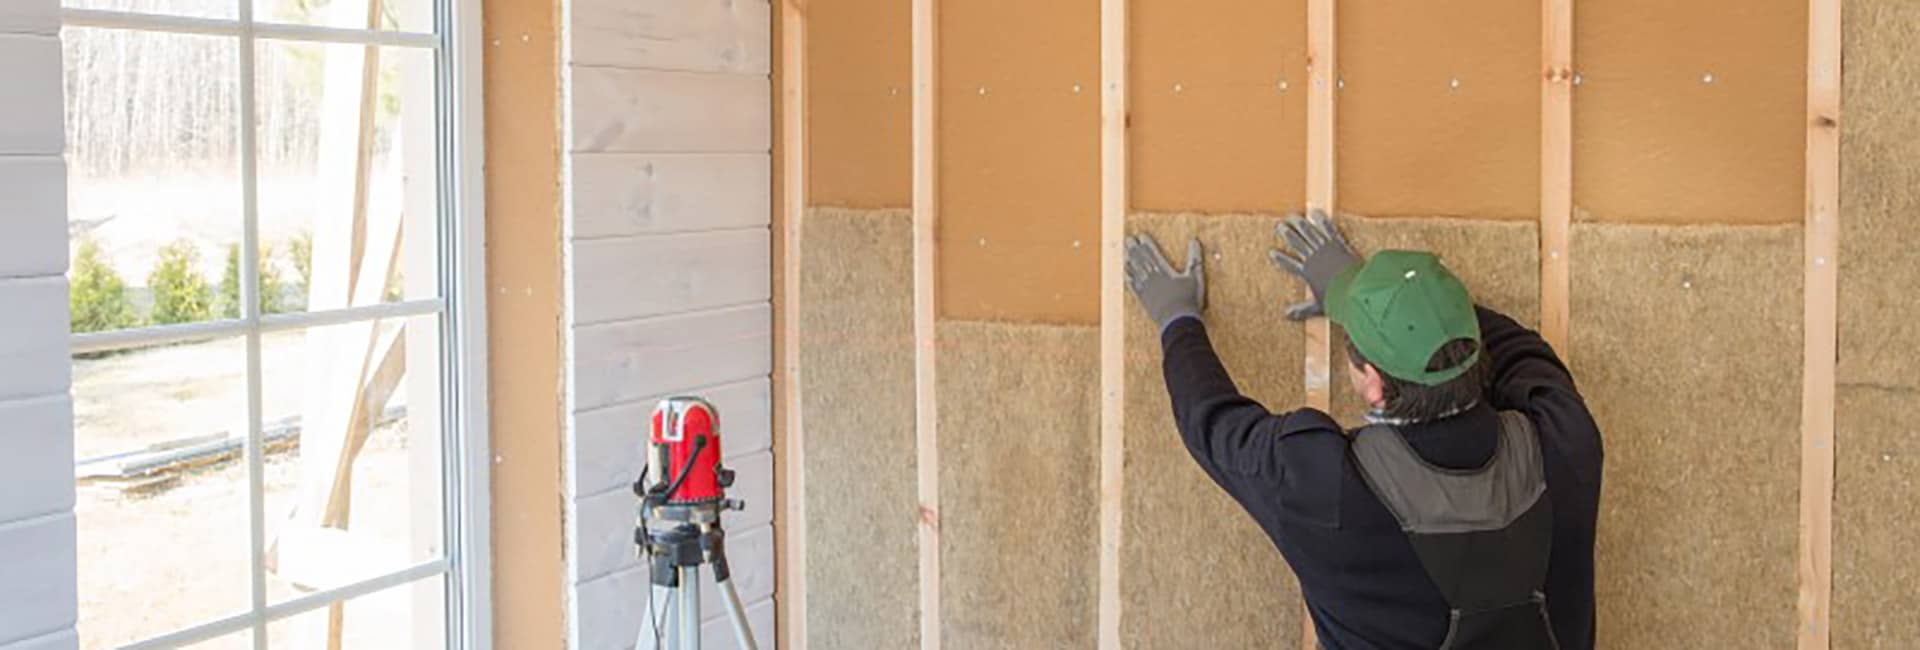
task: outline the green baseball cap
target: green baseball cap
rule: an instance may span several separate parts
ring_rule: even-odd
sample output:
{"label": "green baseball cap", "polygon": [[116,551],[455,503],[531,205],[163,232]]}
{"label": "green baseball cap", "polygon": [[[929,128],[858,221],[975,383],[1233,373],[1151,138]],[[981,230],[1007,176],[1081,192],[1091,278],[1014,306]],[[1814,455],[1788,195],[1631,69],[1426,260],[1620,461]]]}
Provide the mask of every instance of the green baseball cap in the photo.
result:
{"label": "green baseball cap", "polygon": [[1347,268],[1330,283],[1324,305],[1330,320],[1342,326],[1358,351],[1379,370],[1398,379],[1431,386],[1456,378],[1478,361],[1479,353],[1450,368],[1431,370],[1427,367],[1434,354],[1445,344],[1456,339],[1480,340],[1480,329],[1474,305],[1466,286],[1431,253],[1400,250],[1383,250],[1372,255],[1365,263]]}

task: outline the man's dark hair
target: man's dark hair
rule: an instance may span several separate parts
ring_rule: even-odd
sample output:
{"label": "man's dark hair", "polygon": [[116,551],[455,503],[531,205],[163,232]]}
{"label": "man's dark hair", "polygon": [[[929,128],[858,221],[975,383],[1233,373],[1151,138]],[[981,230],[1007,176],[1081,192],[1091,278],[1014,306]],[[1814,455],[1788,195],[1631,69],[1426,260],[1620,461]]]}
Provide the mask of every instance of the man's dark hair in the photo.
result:
{"label": "man's dark hair", "polygon": [[[1491,383],[1491,365],[1483,354],[1468,370],[1451,380],[1430,386],[1392,377],[1383,371],[1379,372],[1384,384],[1384,416],[1411,421],[1428,421],[1458,412],[1483,399]],[[1435,371],[1453,367],[1482,349],[1479,341],[1464,338],[1452,340],[1441,346],[1428,361],[1427,370]],[[1346,348],[1350,362],[1356,365],[1372,365],[1348,338]]]}

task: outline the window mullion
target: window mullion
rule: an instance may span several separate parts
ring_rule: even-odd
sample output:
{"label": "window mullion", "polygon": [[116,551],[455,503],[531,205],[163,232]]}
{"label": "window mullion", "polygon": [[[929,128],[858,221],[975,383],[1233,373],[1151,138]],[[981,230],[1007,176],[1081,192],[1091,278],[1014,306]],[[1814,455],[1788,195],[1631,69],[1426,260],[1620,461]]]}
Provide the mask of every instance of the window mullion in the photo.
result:
{"label": "window mullion", "polygon": [[241,313],[246,326],[246,451],[249,515],[249,569],[252,612],[254,616],[252,637],[254,650],[268,650],[266,619],[263,614],[267,606],[265,559],[264,453],[261,427],[262,413],[262,366],[259,297],[258,194],[256,88],[253,0],[237,0],[240,27],[238,40],[241,164],[243,230],[240,255]]}

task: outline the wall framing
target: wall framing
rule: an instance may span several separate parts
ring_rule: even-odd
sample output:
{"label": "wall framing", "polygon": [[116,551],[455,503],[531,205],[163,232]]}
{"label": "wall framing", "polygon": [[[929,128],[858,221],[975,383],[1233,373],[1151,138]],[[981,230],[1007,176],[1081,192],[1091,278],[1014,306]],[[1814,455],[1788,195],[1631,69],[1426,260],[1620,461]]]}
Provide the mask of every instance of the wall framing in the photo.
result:
{"label": "wall framing", "polygon": [[1128,0],[1101,0],[1101,119],[1100,123],[1101,171],[1100,347],[1100,548],[1098,587],[1098,641],[1100,650],[1121,650],[1121,626],[1122,607],[1121,558],[1125,480],[1124,471],[1125,336],[1124,239],[1129,199],[1128,158]]}
{"label": "wall framing", "polygon": [[[1804,650],[1829,648],[1834,428],[1834,370],[1838,236],[1840,0],[1809,0],[1805,246],[1805,342],[1798,567],[1798,646]],[[1127,300],[1120,273],[1128,202],[1128,6],[1126,0],[1101,0],[1101,100],[1100,423],[1098,645],[1104,650],[1124,647],[1120,550],[1124,532],[1124,357],[1122,328]],[[914,346],[921,630],[921,648],[937,648],[941,645],[939,460],[935,394],[938,173],[937,0],[913,0],[913,92]],[[1540,331],[1564,358],[1571,358],[1571,243],[1574,220],[1574,99],[1578,76],[1574,58],[1574,0],[1542,0],[1540,69],[1540,180],[1538,248]],[[1334,0],[1308,2],[1307,206],[1336,212],[1335,124],[1339,79],[1335,47]],[[781,109],[783,164],[781,247],[782,294],[797,300],[798,214],[806,208],[804,189],[791,186],[804,176],[805,148],[801,69],[803,35],[783,31],[780,94],[790,102]],[[792,523],[783,533],[782,640],[786,647],[804,647],[804,600],[804,514],[797,502],[805,481],[786,460],[799,457],[798,356],[782,351],[780,373],[791,385],[779,391],[794,412],[783,412],[782,465],[790,499],[783,509]],[[1331,406],[1331,331],[1324,318],[1306,324],[1304,404],[1325,409]],[[804,20],[804,6],[782,0],[784,30]],[[798,322],[782,315],[781,338],[799,338]],[[1314,632],[1307,621],[1302,647],[1312,647]]]}
{"label": "wall framing", "polygon": [[1835,471],[1835,447],[1838,286],[1841,78],[1841,0],[1809,0],[1807,68],[1807,145],[1806,149],[1805,302],[1800,507],[1800,534],[1797,563],[1799,590],[1797,647],[1801,650],[1826,650],[1831,643],[1832,551]]}
{"label": "wall framing", "polygon": [[1543,0],[1542,17],[1542,75],[1540,241],[1541,333],[1564,358],[1569,352],[1568,328],[1570,315],[1569,290],[1570,281],[1569,244],[1573,207],[1572,181],[1573,23],[1574,0]]}
{"label": "wall framing", "polygon": [[[1336,135],[1337,92],[1341,83],[1337,61],[1336,30],[1337,11],[1335,0],[1308,0],[1307,64],[1310,81],[1307,112],[1308,131],[1306,153],[1307,188],[1305,192],[1308,208],[1324,210],[1330,215],[1337,214],[1336,193],[1337,184]],[[1331,411],[1332,354],[1330,321],[1323,316],[1311,319],[1303,324],[1305,337],[1304,368],[1305,406],[1325,411]],[[1303,616],[1302,648],[1313,648],[1318,644],[1310,612]]]}
{"label": "wall framing", "polygon": [[775,397],[776,483],[782,488],[776,492],[782,525],[776,527],[777,585],[776,647],[803,650],[807,645],[806,597],[806,536],[804,428],[799,368],[800,306],[801,222],[807,206],[807,160],[805,76],[806,12],[801,0],[776,0],[780,4],[775,32],[778,45],[774,72],[779,91],[776,100],[778,154],[775,159],[774,190],[779,199],[773,219],[778,236],[774,244],[773,261],[777,288],[773,303],[778,334],[775,339],[776,369],[773,378]]}
{"label": "wall framing", "polygon": [[937,139],[939,91],[938,79],[937,0],[912,0],[912,207],[913,229],[913,307],[918,506],[920,641],[922,650],[939,650],[941,642],[939,447],[938,443],[936,294],[938,261],[939,180]]}

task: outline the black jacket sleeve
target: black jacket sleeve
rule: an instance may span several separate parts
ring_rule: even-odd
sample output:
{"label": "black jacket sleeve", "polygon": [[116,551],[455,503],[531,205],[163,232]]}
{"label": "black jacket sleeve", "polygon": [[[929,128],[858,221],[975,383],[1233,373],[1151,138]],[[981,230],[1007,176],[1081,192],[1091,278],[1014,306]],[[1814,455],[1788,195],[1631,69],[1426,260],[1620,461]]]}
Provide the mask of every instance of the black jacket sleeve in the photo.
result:
{"label": "black jacket sleeve", "polygon": [[1307,459],[1287,457],[1291,454],[1307,455],[1326,445],[1312,444],[1298,435],[1305,433],[1332,433],[1338,441],[1343,431],[1328,414],[1311,408],[1276,414],[1240,393],[1213,349],[1203,323],[1196,318],[1179,319],[1162,332],[1165,378],[1176,423],[1188,451],[1210,477],[1244,504],[1256,496],[1252,492],[1265,490],[1264,498],[1272,498],[1271,490],[1287,482],[1284,467]]}
{"label": "black jacket sleeve", "polygon": [[1570,462],[1584,483],[1598,482],[1602,453],[1601,435],[1566,366],[1543,338],[1505,315],[1484,307],[1476,307],[1487,361],[1492,363],[1493,375],[1490,398],[1497,409],[1522,411],[1531,415],[1542,435],[1556,436],[1557,446],[1568,454]]}

